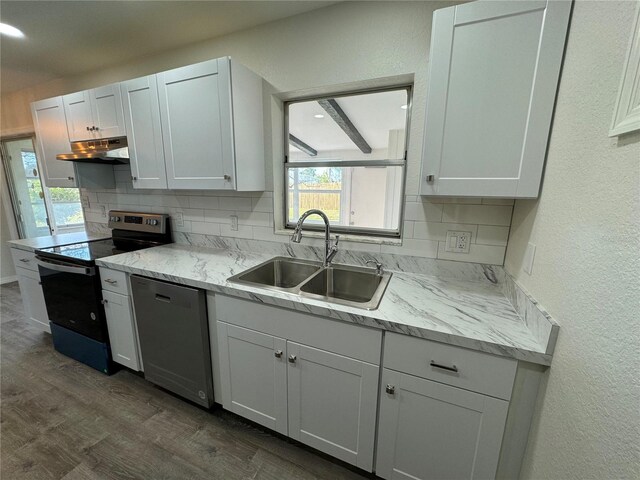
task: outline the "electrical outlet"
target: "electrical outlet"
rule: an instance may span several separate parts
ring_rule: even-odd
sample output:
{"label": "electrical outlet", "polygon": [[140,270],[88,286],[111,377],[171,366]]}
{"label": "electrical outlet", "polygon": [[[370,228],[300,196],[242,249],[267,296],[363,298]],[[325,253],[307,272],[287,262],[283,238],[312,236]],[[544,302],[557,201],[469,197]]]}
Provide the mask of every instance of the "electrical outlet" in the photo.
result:
{"label": "electrical outlet", "polygon": [[523,265],[522,267],[525,272],[529,275],[531,275],[533,266],[534,259],[535,255],[536,245],[529,242],[526,250],[523,261]]}
{"label": "electrical outlet", "polygon": [[84,208],[90,208],[90,203],[89,196],[87,195],[82,195],[81,198],[81,206]]}
{"label": "electrical outlet", "polygon": [[102,218],[107,218],[107,212],[106,207],[105,205],[101,205],[100,208],[100,210]]}
{"label": "electrical outlet", "polygon": [[173,221],[176,227],[184,227],[184,223],[183,212],[175,212],[173,215]]}
{"label": "electrical outlet", "polygon": [[231,221],[231,230],[234,231],[238,231],[238,216],[236,215],[230,215]]}
{"label": "electrical outlet", "polygon": [[470,246],[471,240],[472,232],[458,231],[447,231],[446,240],[445,251],[449,252],[460,253],[469,253]]}

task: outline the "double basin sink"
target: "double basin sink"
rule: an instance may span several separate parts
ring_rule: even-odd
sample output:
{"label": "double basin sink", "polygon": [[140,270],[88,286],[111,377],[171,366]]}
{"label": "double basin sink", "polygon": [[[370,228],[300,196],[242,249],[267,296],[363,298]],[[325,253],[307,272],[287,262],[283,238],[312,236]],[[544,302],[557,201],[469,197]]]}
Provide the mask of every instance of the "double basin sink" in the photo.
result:
{"label": "double basin sink", "polygon": [[375,269],[337,264],[325,267],[319,262],[281,257],[276,257],[257,266],[229,278],[231,282],[290,293],[306,297],[368,310],[373,310],[378,307],[392,274],[387,272],[378,273]]}

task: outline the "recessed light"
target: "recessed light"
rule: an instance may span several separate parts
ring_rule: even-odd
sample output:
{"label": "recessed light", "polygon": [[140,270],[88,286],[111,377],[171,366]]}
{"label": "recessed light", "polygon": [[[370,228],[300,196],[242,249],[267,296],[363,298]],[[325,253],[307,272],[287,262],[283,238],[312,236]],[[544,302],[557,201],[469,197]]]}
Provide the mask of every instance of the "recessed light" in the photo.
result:
{"label": "recessed light", "polygon": [[3,34],[12,37],[18,38],[22,38],[25,36],[24,33],[15,27],[12,26],[4,23],[0,23],[0,34]]}
{"label": "recessed light", "polygon": [[405,110],[409,107],[408,106],[406,103],[404,106],[403,104],[400,108],[404,110]]}
{"label": "recessed light", "polygon": [[317,114],[313,116],[315,117],[314,118],[320,119],[324,118],[324,115],[322,114]]}

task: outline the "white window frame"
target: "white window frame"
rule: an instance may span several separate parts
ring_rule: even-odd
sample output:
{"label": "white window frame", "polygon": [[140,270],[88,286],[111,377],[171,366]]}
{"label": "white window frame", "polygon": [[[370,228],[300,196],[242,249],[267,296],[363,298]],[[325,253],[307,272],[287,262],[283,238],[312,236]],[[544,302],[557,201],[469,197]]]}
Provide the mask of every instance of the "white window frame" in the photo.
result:
{"label": "white window frame", "polygon": [[[407,154],[411,117],[412,94],[413,84],[402,84],[394,86],[336,93],[291,99],[284,102],[284,178],[283,191],[284,195],[283,210],[283,220],[285,229],[294,229],[296,224],[289,221],[289,168],[322,167],[340,167],[344,168],[343,172],[340,209],[341,218],[349,218],[351,195],[351,168],[346,167],[375,167],[396,166],[401,167],[401,190],[399,196],[400,205],[398,209],[398,229],[390,229],[355,227],[347,225],[331,225],[332,232],[361,236],[391,238],[401,238],[402,233],[404,209],[403,210],[407,165]],[[297,103],[374,93],[398,90],[407,90],[407,119],[405,127],[403,158],[398,160],[346,160],[289,162],[289,105]],[[305,229],[321,231],[325,229],[321,221],[317,221],[311,216],[305,223]],[[385,205],[385,217],[391,214],[389,210],[389,205]]]}

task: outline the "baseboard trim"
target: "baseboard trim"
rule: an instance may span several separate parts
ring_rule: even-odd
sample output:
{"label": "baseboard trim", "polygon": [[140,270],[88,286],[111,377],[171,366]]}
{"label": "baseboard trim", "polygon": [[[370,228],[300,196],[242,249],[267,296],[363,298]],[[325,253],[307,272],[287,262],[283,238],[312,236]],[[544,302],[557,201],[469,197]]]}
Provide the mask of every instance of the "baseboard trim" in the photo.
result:
{"label": "baseboard trim", "polygon": [[0,278],[0,284],[11,283],[17,281],[18,279],[17,275],[15,275],[13,276]]}

